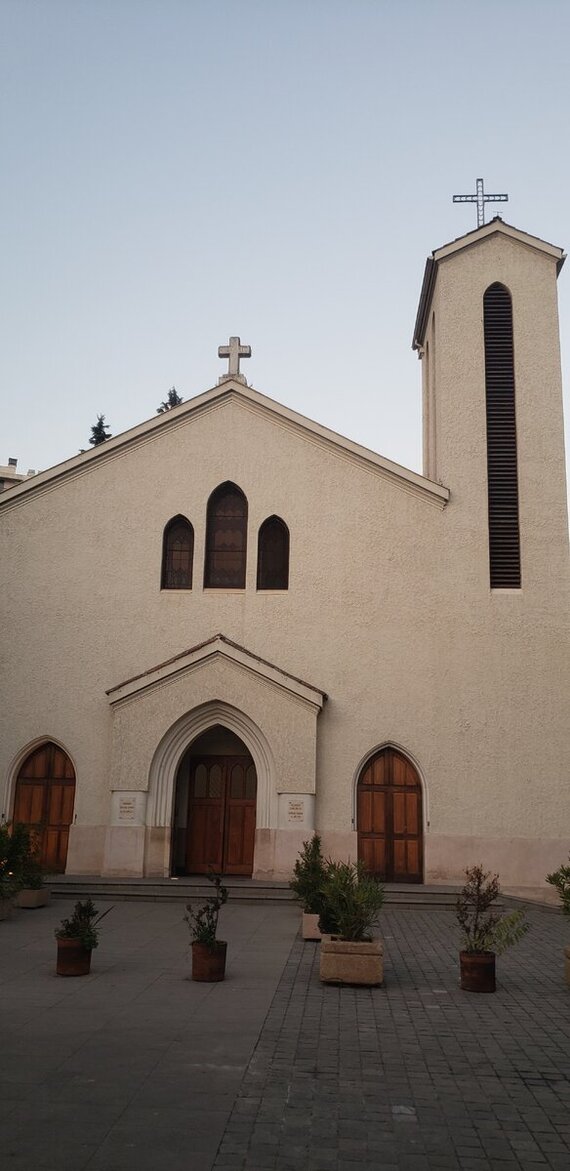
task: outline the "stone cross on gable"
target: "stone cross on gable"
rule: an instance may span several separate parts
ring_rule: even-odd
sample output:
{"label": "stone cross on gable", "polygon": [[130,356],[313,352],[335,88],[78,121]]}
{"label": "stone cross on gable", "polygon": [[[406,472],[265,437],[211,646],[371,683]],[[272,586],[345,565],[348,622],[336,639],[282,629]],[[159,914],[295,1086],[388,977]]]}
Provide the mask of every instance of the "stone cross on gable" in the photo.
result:
{"label": "stone cross on gable", "polygon": [[228,345],[219,346],[217,355],[221,358],[229,358],[228,372],[219,378],[219,382],[232,378],[245,383],[245,378],[240,372],[240,358],[250,358],[252,351],[250,345],[241,345],[241,341],[239,337],[231,336]]}

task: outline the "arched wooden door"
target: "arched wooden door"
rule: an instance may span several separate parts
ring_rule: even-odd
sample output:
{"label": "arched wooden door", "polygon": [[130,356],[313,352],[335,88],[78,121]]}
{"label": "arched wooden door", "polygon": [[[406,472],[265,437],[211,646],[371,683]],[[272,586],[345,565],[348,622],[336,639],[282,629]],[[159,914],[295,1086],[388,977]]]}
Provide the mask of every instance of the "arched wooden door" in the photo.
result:
{"label": "arched wooden door", "polygon": [[75,772],[71,761],[65,751],[52,742],[46,742],[28,756],[19,771],[16,784],[13,818],[14,823],[21,822],[35,831],[38,836],[41,866],[49,873],[64,873],[66,866],[69,830],[73,815],[75,788]]}
{"label": "arched wooden door", "polygon": [[387,882],[421,883],[423,879],[423,832],[421,784],[416,770],[403,754],[392,748],[384,748],[373,757],[363,769],[358,781],[357,796],[358,855],[370,872]]}
{"label": "arched wooden door", "polygon": [[252,876],[255,835],[257,782],[255,766],[250,756],[205,755],[191,757],[188,797],[188,818],[186,867],[188,873],[207,873],[212,869],[220,873]]}

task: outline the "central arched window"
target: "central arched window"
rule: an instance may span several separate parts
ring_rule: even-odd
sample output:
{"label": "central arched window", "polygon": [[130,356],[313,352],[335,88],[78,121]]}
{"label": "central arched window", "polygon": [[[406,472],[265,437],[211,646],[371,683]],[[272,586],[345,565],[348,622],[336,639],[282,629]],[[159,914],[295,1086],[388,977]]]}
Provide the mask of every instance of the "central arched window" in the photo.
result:
{"label": "central arched window", "polygon": [[246,496],[234,483],[226,482],[218,487],[209,498],[207,509],[207,520],[204,583],[204,588],[227,588],[244,589],[246,580],[247,527],[248,506]]}
{"label": "central arched window", "polygon": [[184,517],[179,515],[170,520],[164,530],[161,581],[161,589],[192,589],[192,570],[194,539],[193,525]]}

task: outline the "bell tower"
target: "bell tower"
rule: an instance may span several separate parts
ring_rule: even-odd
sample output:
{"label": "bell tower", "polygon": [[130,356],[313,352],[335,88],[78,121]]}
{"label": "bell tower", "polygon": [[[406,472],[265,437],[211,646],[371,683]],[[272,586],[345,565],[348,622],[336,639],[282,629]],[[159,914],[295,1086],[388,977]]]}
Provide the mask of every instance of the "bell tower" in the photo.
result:
{"label": "bell tower", "polygon": [[568,536],[557,293],[557,278],[566,256],[561,249],[496,219],[435,251],[426,264],[413,341],[422,363],[424,475],[451,489],[449,526],[465,551],[465,570],[483,589],[515,591],[551,587],[553,580],[566,580]]}

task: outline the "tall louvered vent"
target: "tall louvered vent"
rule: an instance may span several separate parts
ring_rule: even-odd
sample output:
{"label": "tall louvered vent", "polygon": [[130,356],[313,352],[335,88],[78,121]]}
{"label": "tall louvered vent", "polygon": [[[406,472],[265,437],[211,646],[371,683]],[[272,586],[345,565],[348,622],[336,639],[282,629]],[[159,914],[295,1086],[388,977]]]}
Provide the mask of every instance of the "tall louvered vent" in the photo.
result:
{"label": "tall louvered vent", "polygon": [[490,578],[491,588],[521,588],[521,576],[515,401],[512,308],[510,293],[502,284],[495,283],[486,290],[484,297],[484,320],[488,487]]}

